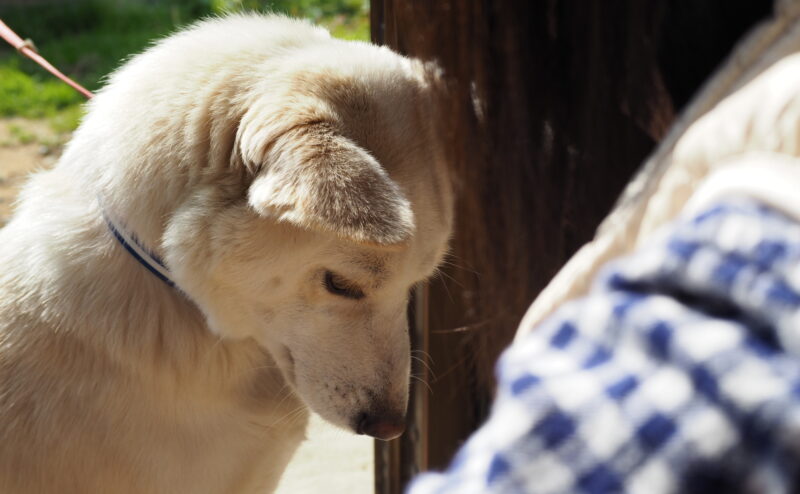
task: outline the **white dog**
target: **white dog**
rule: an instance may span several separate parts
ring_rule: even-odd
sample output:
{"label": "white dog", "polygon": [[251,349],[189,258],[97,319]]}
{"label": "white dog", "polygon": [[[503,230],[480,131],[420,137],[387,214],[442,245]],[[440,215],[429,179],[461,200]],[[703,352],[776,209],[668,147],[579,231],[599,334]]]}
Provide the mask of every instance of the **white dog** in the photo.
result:
{"label": "white dog", "polygon": [[238,16],[201,23],[162,42],[128,62],[90,103],[88,114],[54,170],[36,173],[23,191],[14,218],[0,233],[0,493],[229,493],[271,491],[305,432],[306,405],[334,424],[385,440],[403,431],[410,368],[406,305],[410,288],[430,275],[443,256],[452,221],[451,191],[435,127],[439,76],[433,68],[369,44],[331,39],[327,32],[306,23],[278,17]]}

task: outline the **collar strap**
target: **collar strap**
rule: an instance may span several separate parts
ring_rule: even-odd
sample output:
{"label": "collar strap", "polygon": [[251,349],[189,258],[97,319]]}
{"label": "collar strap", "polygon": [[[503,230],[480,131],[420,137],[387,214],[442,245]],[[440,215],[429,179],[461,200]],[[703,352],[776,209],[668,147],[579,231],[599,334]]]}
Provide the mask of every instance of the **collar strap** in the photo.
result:
{"label": "collar strap", "polygon": [[171,278],[171,273],[162,260],[150,250],[146,248],[143,244],[133,232],[127,232],[112,220],[104,209],[102,213],[109,229],[118,242],[124,247],[126,251],[153,274],[169,286],[175,288],[176,284]]}

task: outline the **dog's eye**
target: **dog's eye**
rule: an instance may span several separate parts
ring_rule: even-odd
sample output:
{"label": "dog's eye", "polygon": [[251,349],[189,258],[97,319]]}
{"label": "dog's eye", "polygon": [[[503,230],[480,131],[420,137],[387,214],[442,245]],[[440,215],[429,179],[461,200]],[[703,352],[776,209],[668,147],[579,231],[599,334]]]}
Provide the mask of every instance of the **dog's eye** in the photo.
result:
{"label": "dog's eye", "polygon": [[364,293],[351,282],[338,275],[326,270],[324,282],[326,290],[335,295],[358,300],[364,297]]}

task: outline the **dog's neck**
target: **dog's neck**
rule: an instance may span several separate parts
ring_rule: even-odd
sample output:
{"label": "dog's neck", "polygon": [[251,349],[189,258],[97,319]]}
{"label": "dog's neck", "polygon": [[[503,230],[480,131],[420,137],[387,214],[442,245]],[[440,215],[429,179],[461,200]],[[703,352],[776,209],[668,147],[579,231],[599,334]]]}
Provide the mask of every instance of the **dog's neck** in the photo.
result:
{"label": "dog's neck", "polygon": [[103,217],[108,227],[110,232],[123,248],[138,262],[155,276],[170,287],[180,290],[177,286],[168,268],[160,256],[159,256],[150,248],[141,241],[136,233],[125,227],[125,222],[119,219],[103,206],[102,200],[99,200]]}
{"label": "dog's neck", "polygon": [[[157,279],[132,258],[110,231],[94,194],[90,195],[74,185],[75,179],[55,169],[37,174],[22,195],[29,197],[0,235],[0,262],[4,267],[0,277],[7,280],[4,285],[20,292],[36,294],[36,298],[26,301],[25,311],[33,311],[44,327],[54,327],[91,347],[113,350],[110,360],[122,361],[145,352],[152,353],[154,362],[168,358],[192,361],[192,356],[181,348],[198,349],[217,340],[208,330],[205,319],[199,309],[179,292]],[[64,207],[54,210],[51,205],[58,200]],[[46,201],[39,198],[54,196],[58,199]]]}

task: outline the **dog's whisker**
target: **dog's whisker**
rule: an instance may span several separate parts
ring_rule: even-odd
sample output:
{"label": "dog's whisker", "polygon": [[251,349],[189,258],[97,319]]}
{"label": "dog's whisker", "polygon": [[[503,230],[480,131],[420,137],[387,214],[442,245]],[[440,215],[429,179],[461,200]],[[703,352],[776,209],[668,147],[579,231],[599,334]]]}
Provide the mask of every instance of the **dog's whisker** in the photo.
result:
{"label": "dog's whisker", "polygon": [[412,349],[411,352],[412,355],[417,354],[419,354],[432,364],[435,364],[434,360],[431,355],[427,351],[420,349]]}
{"label": "dog's whisker", "polygon": [[308,411],[308,407],[304,406],[300,408],[299,408],[295,411],[291,417],[288,422],[289,424],[293,424],[297,422],[299,419],[304,417]]}
{"label": "dog's whisker", "polygon": [[410,376],[412,379],[425,385],[430,393],[433,394],[433,391],[431,387],[428,382],[421,378],[412,374]]}
{"label": "dog's whisker", "polygon": [[283,415],[277,420],[271,423],[268,427],[273,428],[286,423],[290,424],[297,420],[301,415],[309,409],[306,405],[300,405],[300,406]]}
{"label": "dog's whisker", "polygon": [[427,371],[435,380],[435,374],[431,366],[426,362],[422,359],[416,356],[412,355],[411,359],[416,361],[423,365]]}
{"label": "dog's whisker", "polygon": [[451,253],[446,256],[441,263],[442,266],[447,266],[479,276],[481,276],[479,272],[472,268],[470,268],[465,265],[457,263],[458,258]]}
{"label": "dog's whisker", "polygon": [[465,288],[463,284],[454,277],[449,274],[444,270],[440,269],[437,269],[436,273],[444,279],[451,281],[452,283],[456,285],[460,288]]}
{"label": "dog's whisker", "polygon": [[289,397],[293,395],[293,391],[286,382],[282,389],[278,393],[279,396],[281,396],[275,408],[279,408]]}
{"label": "dog's whisker", "polygon": [[[441,285],[443,286],[449,300],[451,304],[455,304],[455,300],[450,290],[449,291],[448,283],[444,282]],[[444,280],[447,275],[443,272],[445,271],[437,271],[437,274],[441,274],[441,278]]]}

